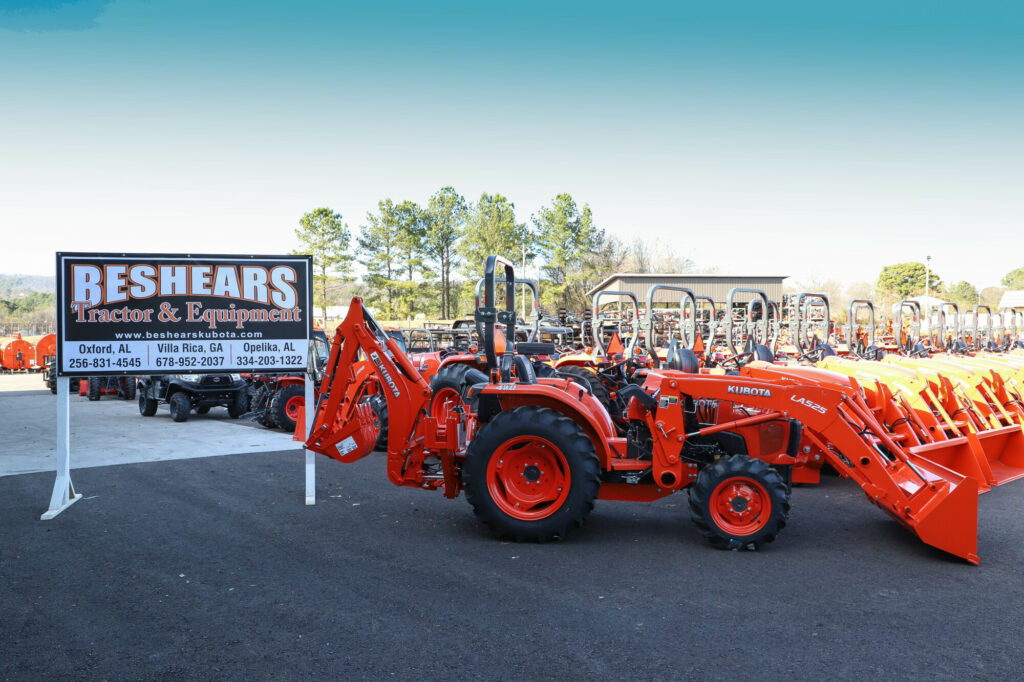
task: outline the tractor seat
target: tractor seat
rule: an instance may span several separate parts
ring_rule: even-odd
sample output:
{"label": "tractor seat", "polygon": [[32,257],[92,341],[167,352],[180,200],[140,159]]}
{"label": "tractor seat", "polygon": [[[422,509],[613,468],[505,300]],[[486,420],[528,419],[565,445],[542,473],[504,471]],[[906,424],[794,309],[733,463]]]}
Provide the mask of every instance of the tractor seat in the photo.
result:
{"label": "tractor seat", "polygon": [[691,349],[679,347],[677,340],[674,337],[670,343],[665,363],[668,368],[677,371],[694,374],[699,373],[699,361],[696,355]]}
{"label": "tractor seat", "polygon": [[519,383],[528,384],[537,384],[537,376],[533,366],[528,357],[521,355],[515,355],[513,359],[513,364]]}
{"label": "tractor seat", "polygon": [[753,357],[754,360],[762,361],[770,363],[775,363],[775,357],[769,347],[763,344],[755,344],[752,349]]}

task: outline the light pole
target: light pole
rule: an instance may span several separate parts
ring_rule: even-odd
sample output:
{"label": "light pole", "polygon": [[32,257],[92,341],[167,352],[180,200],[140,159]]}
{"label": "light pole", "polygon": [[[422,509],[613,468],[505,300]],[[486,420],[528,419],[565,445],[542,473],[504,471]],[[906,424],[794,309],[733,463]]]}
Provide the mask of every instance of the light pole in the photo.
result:
{"label": "light pole", "polygon": [[[526,279],[526,265],[528,257],[532,261],[536,256],[536,254],[532,252],[528,253],[525,239],[522,243],[522,268],[520,277]],[[522,316],[525,322],[527,318],[525,293],[526,291],[526,284],[521,285],[521,291],[520,295],[522,302]]]}
{"label": "light pole", "polygon": [[929,296],[930,288],[930,265],[931,255],[926,256],[926,300]]}
{"label": "light pole", "polygon": [[931,334],[931,325],[932,309],[929,298],[930,292],[930,263],[931,257],[929,254],[926,258],[926,290],[925,294],[926,298],[924,309],[928,311],[926,316],[928,333]]}
{"label": "light pole", "polygon": [[[526,274],[526,259],[527,255],[526,250],[526,242],[524,239],[522,246],[522,273],[521,277],[525,278]],[[520,295],[522,300],[522,316],[525,322],[526,318],[525,288],[525,287],[525,285],[521,286],[521,291]]]}

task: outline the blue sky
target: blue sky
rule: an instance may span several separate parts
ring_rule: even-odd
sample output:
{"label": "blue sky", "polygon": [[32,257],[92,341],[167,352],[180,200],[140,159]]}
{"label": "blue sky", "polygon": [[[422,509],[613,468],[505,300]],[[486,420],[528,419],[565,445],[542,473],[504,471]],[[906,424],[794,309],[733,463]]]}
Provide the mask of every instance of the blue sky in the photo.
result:
{"label": "blue sky", "polygon": [[301,213],[324,204],[338,210],[355,229],[380,198],[423,200],[448,183],[471,199],[486,191],[508,195],[524,220],[560,191],[591,204],[599,226],[626,239],[639,234],[671,244],[705,268],[873,281],[883,264],[931,257],[941,277],[987,286],[1023,262],[1024,169],[1024,7],[1007,3],[874,2],[838,3],[508,3],[497,9],[482,3],[279,3],[170,0],[6,0],[0,7],[0,166],[0,272],[50,273],[55,250],[101,250],[275,253],[293,249],[293,228]]}

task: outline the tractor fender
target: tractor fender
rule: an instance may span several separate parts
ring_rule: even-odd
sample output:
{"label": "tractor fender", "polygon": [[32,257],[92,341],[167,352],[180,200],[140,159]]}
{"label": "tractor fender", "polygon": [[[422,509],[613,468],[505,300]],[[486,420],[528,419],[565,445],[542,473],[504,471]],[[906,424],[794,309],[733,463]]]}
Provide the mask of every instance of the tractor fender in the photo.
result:
{"label": "tractor fender", "polygon": [[578,424],[593,442],[602,467],[608,469],[610,459],[621,456],[616,450],[612,441],[622,441],[617,436],[614,426],[604,406],[585,389],[574,382],[560,379],[539,379],[537,384],[515,383],[493,383],[474,386],[470,391],[470,397],[480,399],[478,417],[483,421],[499,411],[507,411],[522,406],[545,407],[559,412]]}
{"label": "tractor fender", "polygon": [[560,355],[554,364],[555,369],[565,366],[578,366],[592,368],[597,368],[594,356],[589,354],[572,353]]}

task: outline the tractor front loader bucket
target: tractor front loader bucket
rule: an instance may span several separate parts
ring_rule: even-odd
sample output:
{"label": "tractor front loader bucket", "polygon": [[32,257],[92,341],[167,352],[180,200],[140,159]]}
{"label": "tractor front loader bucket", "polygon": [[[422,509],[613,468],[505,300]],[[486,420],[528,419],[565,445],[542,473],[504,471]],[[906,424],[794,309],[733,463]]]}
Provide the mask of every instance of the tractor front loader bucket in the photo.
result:
{"label": "tractor front loader bucket", "polygon": [[833,464],[847,473],[860,485],[869,499],[927,544],[976,564],[979,560],[977,550],[978,479],[970,475],[963,475],[941,463],[945,462],[968,471],[976,470],[977,464],[967,439],[954,439],[906,448],[893,441],[871,415],[861,396],[849,396],[838,408],[842,416],[824,435],[833,449],[842,454]]}
{"label": "tractor front loader bucket", "polygon": [[[946,552],[960,557],[973,564],[979,564],[977,549],[977,523],[978,505],[977,480],[971,477],[963,477],[923,456],[911,454],[906,459],[928,480],[908,502],[908,506],[901,512],[905,520],[901,520],[894,509],[888,513],[902,523],[925,543]],[[935,444],[937,450],[952,447],[949,441]]]}
{"label": "tractor front loader bucket", "polygon": [[1004,428],[984,430],[974,434],[968,434],[968,438],[976,438],[985,454],[991,473],[990,481],[995,485],[1001,485],[1024,477],[1024,429],[1016,424]]}

